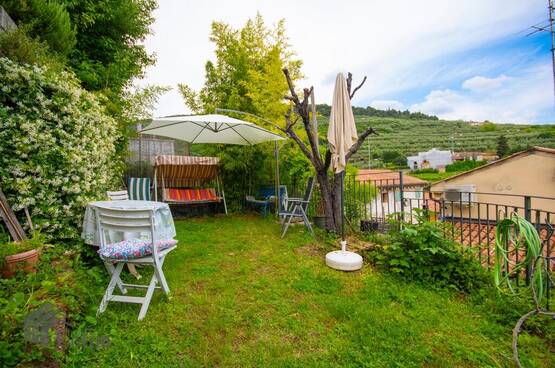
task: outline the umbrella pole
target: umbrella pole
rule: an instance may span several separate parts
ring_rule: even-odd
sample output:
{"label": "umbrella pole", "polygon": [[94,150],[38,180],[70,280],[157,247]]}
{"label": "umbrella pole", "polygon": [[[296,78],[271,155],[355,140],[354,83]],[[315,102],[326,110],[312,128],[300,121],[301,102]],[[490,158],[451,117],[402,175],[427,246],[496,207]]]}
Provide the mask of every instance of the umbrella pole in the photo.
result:
{"label": "umbrella pole", "polygon": [[274,146],[275,152],[275,186],[277,202],[276,201],[275,207],[276,217],[280,216],[279,215],[281,202],[280,193],[280,188],[279,167],[279,146],[277,141],[275,141],[275,148]]}
{"label": "umbrella pole", "polygon": [[344,189],[345,169],[341,174],[341,226],[342,242],[341,240],[342,251],[346,251],[345,227],[344,203]]}
{"label": "umbrella pole", "polygon": [[345,169],[340,175],[340,186],[341,198],[340,202],[341,208],[341,250],[334,251],[327,253],[325,259],[326,265],[334,269],[344,271],[353,271],[360,270],[363,265],[363,260],[361,256],[353,252],[347,251],[347,243],[345,237],[345,228],[344,224],[345,220],[344,209],[344,187]]}

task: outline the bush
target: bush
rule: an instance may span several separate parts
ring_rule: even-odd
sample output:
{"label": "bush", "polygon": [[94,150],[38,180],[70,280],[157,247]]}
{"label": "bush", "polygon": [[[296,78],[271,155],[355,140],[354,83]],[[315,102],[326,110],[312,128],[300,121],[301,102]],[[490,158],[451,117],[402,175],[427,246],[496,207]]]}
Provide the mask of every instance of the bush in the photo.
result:
{"label": "bush", "polygon": [[489,283],[489,278],[486,272],[476,260],[473,254],[468,248],[464,248],[459,244],[444,237],[441,225],[435,222],[425,221],[420,218],[418,224],[402,223],[402,230],[394,230],[389,234],[386,245],[377,245],[366,253],[372,262],[379,267],[395,273],[407,279],[427,283],[434,286],[451,288],[458,291],[467,292],[478,290]]}
{"label": "bush", "polygon": [[480,131],[485,132],[492,132],[497,130],[497,127],[495,123],[490,122],[486,121],[480,127]]}
{"label": "bush", "polygon": [[114,143],[117,139],[116,122],[105,114],[97,98],[92,94],[81,89],[74,76],[68,72],[54,73],[43,67],[16,64],[5,58],[0,58],[0,173],[1,186],[14,210],[29,207],[35,225],[45,236],[61,238],[76,238],[86,203],[103,197],[106,190],[110,188],[113,180],[119,176],[120,162],[115,156]]}
{"label": "bush", "polygon": [[418,174],[435,173],[439,173],[439,171],[438,169],[430,168],[423,168],[421,169],[411,170],[410,174]]}
{"label": "bush", "polygon": [[19,28],[17,29],[5,32],[0,32],[0,57],[5,57],[19,63],[35,64],[40,65],[47,66],[51,69],[55,68],[56,69],[61,70],[63,65],[59,58],[51,53],[47,44],[36,39],[34,39],[28,36],[24,28]]}
{"label": "bush", "polygon": [[445,171],[448,172],[455,172],[472,170],[473,169],[483,165],[487,163],[487,161],[483,160],[466,160],[462,161],[457,161],[451,164],[447,165],[446,166]]}
{"label": "bush", "polygon": [[[45,304],[49,304],[65,314],[65,326],[69,331],[69,339],[68,343],[72,348],[79,347],[79,340],[77,336],[80,331],[85,331],[96,322],[94,315],[103,291],[102,287],[107,281],[103,268],[85,264],[81,261],[80,252],[66,252],[63,245],[45,247],[40,259],[39,272],[26,274],[19,271],[14,278],[6,279],[0,278],[0,353],[0,366],[5,367],[23,366],[42,367],[51,367],[58,366],[63,359],[62,352],[57,350],[54,333],[47,345],[29,343],[25,338],[25,320],[31,313]],[[73,249],[78,245],[73,244]]]}

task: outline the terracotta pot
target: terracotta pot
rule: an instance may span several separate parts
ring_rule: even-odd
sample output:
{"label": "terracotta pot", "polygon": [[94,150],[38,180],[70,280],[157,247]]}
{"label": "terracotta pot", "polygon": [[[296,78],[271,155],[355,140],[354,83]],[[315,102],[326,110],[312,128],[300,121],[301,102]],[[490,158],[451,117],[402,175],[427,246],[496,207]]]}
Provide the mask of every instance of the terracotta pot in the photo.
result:
{"label": "terracotta pot", "polygon": [[17,270],[21,269],[26,272],[36,272],[36,265],[38,262],[40,253],[40,249],[35,249],[13,255],[7,256],[6,255],[4,265],[2,269],[2,276],[5,278],[10,278],[14,276]]}

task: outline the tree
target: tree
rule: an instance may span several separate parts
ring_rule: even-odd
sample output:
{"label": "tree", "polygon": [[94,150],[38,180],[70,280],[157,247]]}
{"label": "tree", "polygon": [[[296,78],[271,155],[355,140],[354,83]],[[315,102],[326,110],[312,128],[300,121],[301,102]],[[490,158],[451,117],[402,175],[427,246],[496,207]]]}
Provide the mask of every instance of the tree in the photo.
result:
{"label": "tree", "polygon": [[[324,155],[321,154],[319,145],[313,132],[314,126],[310,114],[309,99],[313,91],[313,87],[303,89],[303,98],[301,99],[296,92],[292,77],[288,69],[284,67],[283,72],[288,84],[290,95],[285,97],[292,102],[292,108],[285,114],[286,126],[280,129],[297,143],[302,152],[309,160],[315,170],[320,189],[322,200],[324,204],[324,211],[326,218],[326,229],[340,232],[342,221],[342,210],[340,205],[341,191],[341,184],[342,173],[334,174],[330,181],[331,150],[328,148]],[[345,159],[347,163],[351,156],[356,153],[367,137],[371,134],[376,133],[372,127],[368,127],[365,131],[360,134],[357,141],[346,154]],[[347,83],[348,92],[351,99],[366,81],[366,76],[356,88],[352,89],[352,74],[348,72]],[[299,119],[302,120],[303,125],[309,145],[308,147],[305,142],[296,132],[295,127]],[[294,118],[293,111],[296,115]]]}
{"label": "tree", "polygon": [[[261,15],[257,14],[254,19],[249,19],[241,29],[235,29],[223,22],[212,22],[210,41],[215,44],[216,61],[207,61],[205,68],[206,74],[204,86],[198,93],[185,84],[179,84],[179,89],[187,106],[195,113],[214,113],[216,108],[232,109],[253,114],[262,117],[271,123],[257,120],[253,122],[273,131],[286,112],[288,107],[283,98],[288,88],[287,83],[282,77],[282,68],[286,67],[291,70],[292,78],[296,80],[300,75],[301,61],[297,59],[291,50],[285,32],[284,21],[279,21],[273,29],[266,26]],[[242,198],[242,194],[252,190],[269,181],[272,176],[273,147],[267,144],[248,147],[241,147],[226,145],[209,145],[199,148],[203,153],[219,156],[222,160],[224,181],[226,182],[228,198],[235,202]],[[294,144],[288,143],[282,148],[282,168],[290,168],[299,178],[299,169],[308,167],[307,162]],[[236,116],[242,119],[250,119],[245,116]],[[298,156],[303,158],[299,163]]]}
{"label": "tree", "polygon": [[129,84],[133,78],[141,77],[146,66],[153,64],[155,60],[153,56],[148,54],[142,41],[150,32],[150,27],[154,20],[152,12],[156,7],[156,0],[64,0],[66,7],[76,32],[77,43],[69,55],[69,62],[71,67],[77,75],[86,89],[93,91],[105,91],[110,98],[119,96]]}
{"label": "tree", "polygon": [[65,57],[74,47],[76,43],[76,33],[71,23],[70,16],[64,4],[56,1],[40,0],[5,0],[1,3],[12,19],[17,23],[19,27],[23,27],[26,33],[33,38],[39,39],[47,44],[51,50]]}
{"label": "tree", "polygon": [[405,156],[398,151],[392,150],[384,150],[381,155],[382,160],[384,163],[388,163],[393,164],[399,166],[406,166],[407,164],[407,160]]}
{"label": "tree", "polygon": [[20,31],[0,36],[0,45],[8,44],[9,50],[0,52],[15,61],[28,62],[47,66],[49,70],[69,68],[76,74],[82,87],[89,91],[98,92],[107,113],[116,119],[120,134],[116,144],[118,155],[123,156],[127,154],[129,125],[136,122],[130,120],[126,114],[127,100],[127,92],[133,79],[141,77],[146,66],[155,62],[154,57],[146,52],[143,41],[150,32],[150,26],[154,20],[152,13],[156,6],[155,0],[3,0],[2,4],[17,23]]}
{"label": "tree", "polygon": [[510,149],[509,144],[508,146],[508,141],[505,135],[500,135],[497,140],[497,147],[496,152],[500,159],[501,158],[505,156],[509,153]]}

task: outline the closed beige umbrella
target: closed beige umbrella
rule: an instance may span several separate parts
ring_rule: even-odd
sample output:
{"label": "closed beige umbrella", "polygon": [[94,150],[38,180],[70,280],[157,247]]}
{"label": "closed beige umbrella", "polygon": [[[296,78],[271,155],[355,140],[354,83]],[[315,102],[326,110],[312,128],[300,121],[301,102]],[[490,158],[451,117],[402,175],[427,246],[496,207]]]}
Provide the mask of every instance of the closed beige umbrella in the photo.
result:
{"label": "closed beige umbrella", "polygon": [[345,156],[349,149],[355,144],[358,139],[355,122],[353,114],[348,90],[346,80],[343,74],[339,73],[336,78],[327,136],[332,154],[332,159],[331,163],[335,173],[339,173],[345,170],[346,166]]}
{"label": "closed beige umbrella", "polygon": [[358,138],[347,85],[344,75],[340,73],[336,78],[327,136],[332,156],[331,164],[333,169],[336,174],[341,173],[341,212],[342,216],[341,223],[342,240],[341,241],[341,250],[330,252],[326,255],[326,264],[332,268],[344,271],[353,271],[361,269],[363,264],[362,257],[355,253],[347,251],[347,245],[345,237],[344,224],[344,181],[346,165],[346,161],[345,157],[350,148],[357,142]]}

